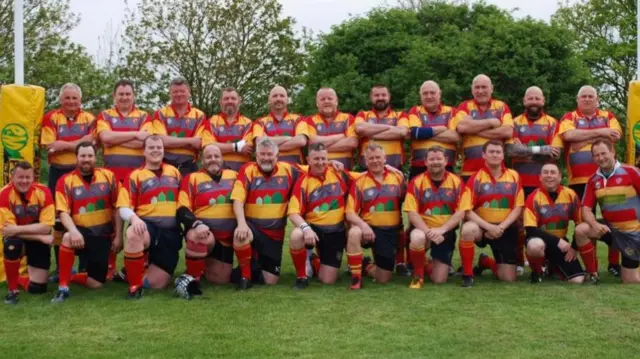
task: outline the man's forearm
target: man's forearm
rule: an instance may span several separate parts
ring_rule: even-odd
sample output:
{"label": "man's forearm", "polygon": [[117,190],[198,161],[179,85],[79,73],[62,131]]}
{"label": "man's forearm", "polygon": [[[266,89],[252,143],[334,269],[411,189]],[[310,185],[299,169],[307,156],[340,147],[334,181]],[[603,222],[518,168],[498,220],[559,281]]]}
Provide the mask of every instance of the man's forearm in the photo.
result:
{"label": "man's forearm", "polygon": [[388,126],[390,127],[386,130],[371,137],[375,140],[404,140],[406,137],[409,131],[406,127],[400,127]]}
{"label": "man's forearm", "polygon": [[458,133],[463,134],[476,134],[481,131],[487,130],[492,128],[493,126],[490,119],[479,120],[475,120],[468,116],[461,120],[458,124],[456,129]]}
{"label": "man's forearm", "polygon": [[346,136],[343,134],[334,134],[336,135],[321,136],[317,135],[310,138],[309,140],[309,144],[320,143],[321,143],[328,147],[334,144],[343,139],[345,139]]}
{"label": "man's forearm", "polygon": [[456,228],[463,219],[465,215],[465,211],[459,210],[457,210],[453,215],[441,228],[446,232],[448,232]]}
{"label": "man's forearm", "polygon": [[122,132],[108,131],[104,131],[99,134],[100,142],[110,145],[119,145],[126,142],[137,139],[137,132]]}
{"label": "man's forearm", "polygon": [[306,136],[302,135],[297,135],[296,137],[290,138],[286,141],[280,144],[279,145],[279,150],[282,151],[289,151],[299,149],[306,146],[307,142],[307,140]]}
{"label": "man's forearm", "polygon": [[134,149],[141,149],[143,146],[143,141],[142,141],[135,139],[136,140],[132,140],[125,142],[121,143],[120,146],[125,148]]}
{"label": "man's forearm", "polygon": [[582,208],[582,217],[583,221],[587,223],[592,227],[593,227],[597,224],[598,224],[597,220],[594,214],[593,213],[591,208],[584,206]]}
{"label": "man's forearm", "polygon": [[348,223],[359,228],[363,228],[366,224],[366,222],[364,222],[360,216],[355,213],[349,212],[350,213],[345,213],[345,216]]}
{"label": "man's forearm", "polygon": [[165,135],[161,135],[160,137],[162,140],[165,148],[181,148],[190,147],[192,139],[190,138],[181,138]]}
{"label": "man's forearm", "polygon": [[492,140],[505,140],[511,138],[513,135],[513,129],[509,127],[505,126],[504,127],[500,127],[488,130],[482,131],[478,134],[481,136]]}
{"label": "man's forearm", "polygon": [[52,227],[48,225],[40,223],[35,223],[27,225],[20,225],[16,226],[17,228],[18,235],[45,235],[51,233]]}
{"label": "man's forearm", "polygon": [[71,216],[66,212],[59,212],[59,218],[61,223],[68,232],[77,232],[78,230]]}
{"label": "man's forearm", "polygon": [[456,131],[451,130],[447,130],[443,132],[438,134],[433,137],[433,140],[445,143],[456,143],[460,140],[460,136],[459,135]]}
{"label": "man's forearm", "polygon": [[361,137],[366,137],[371,138],[382,133],[387,131],[392,126],[380,124],[358,123],[355,127],[356,134]]}
{"label": "man's forearm", "polygon": [[299,228],[303,223],[307,223],[306,222],[302,217],[301,215],[297,214],[289,214],[288,217],[292,224],[297,228]]}
{"label": "man's forearm", "polygon": [[327,150],[331,152],[337,152],[350,151],[355,149],[358,145],[358,139],[354,137],[349,137],[351,138],[345,138],[340,140],[332,145],[327,146]]}
{"label": "man's forearm", "polygon": [[523,207],[518,206],[514,208],[513,208],[509,214],[501,224],[501,226],[505,229],[509,227],[520,217],[522,213]]}
{"label": "man's forearm", "polygon": [[413,212],[408,212],[408,218],[410,222],[415,228],[420,230],[424,232],[428,232],[429,228],[424,222],[420,215],[416,212],[412,211]]}
{"label": "man's forearm", "polygon": [[247,223],[245,218],[244,207],[244,202],[243,202],[235,200],[233,202],[233,211],[235,216],[238,223],[238,224],[247,225]]}
{"label": "man's forearm", "polygon": [[492,224],[488,222],[483,219],[477,214],[472,210],[468,210],[470,211],[466,211],[465,218],[466,216],[467,221],[471,221],[474,222],[484,230],[489,230],[490,227],[491,229]]}

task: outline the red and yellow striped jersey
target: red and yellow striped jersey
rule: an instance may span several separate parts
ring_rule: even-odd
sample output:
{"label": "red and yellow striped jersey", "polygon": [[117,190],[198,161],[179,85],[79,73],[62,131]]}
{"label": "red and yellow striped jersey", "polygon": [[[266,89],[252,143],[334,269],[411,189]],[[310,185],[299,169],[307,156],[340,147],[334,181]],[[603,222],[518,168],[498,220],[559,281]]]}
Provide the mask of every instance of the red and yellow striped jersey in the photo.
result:
{"label": "red and yellow striped jersey", "polygon": [[[440,105],[435,113],[431,113],[422,106],[413,106],[406,117],[402,120],[400,125],[411,128],[415,127],[420,128],[445,127],[449,130],[456,131],[457,124],[456,109],[452,107],[444,105]],[[457,144],[444,143],[433,139],[423,140],[415,140],[411,139],[411,167],[425,167],[425,161],[428,149],[435,146],[439,146],[445,149],[445,153],[447,160],[447,166],[454,167],[456,159]]]}
{"label": "red and yellow striped jersey", "polygon": [[[210,117],[211,132],[213,137],[213,141],[219,143],[233,143],[245,140],[247,144],[253,144],[256,138],[265,135],[262,126],[239,114],[231,122],[227,122],[227,116],[223,113]],[[231,152],[223,155],[225,163],[231,170],[238,171],[245,164],[250,161],[250,156],[241,153]]]}
{"label": "red and yellow striped jersey", "polygon": [[[475,100],[468,100],[459,105],[456,117],[456,126],[465,116],[469,116],[475,120],[481,120],[493,118],[497,118],[501,121],[502,127],[509,127],[513,129],[514,125],[511,112],[507,104],[499,100],[491,99],[489,108],[483,112]],[[462,144],[463,156],[463,164],[461,174],[463,177],[472,175],[484,166],[484,160],[482,156],[482,148],[485,143],[489,141],[487,138],[477,135],[471,135],[467,134],[463,136]],[[504,142],[507,143],[512,143],[512,139]]]}
{"label": "red and yellow striped jersey", "polygon": [[[153,124],[147,113],[136,108],[125,117],[116,108],[111,108],[100,113],[96,120],[96,136],[105,131],[123,132],[140,131],[146,131],[153,134]],[[109,147],[105,146],[103,150],[104,167],[113,171],[119,181],[124,183],[130,173],[135,169],[141,167],[144,163],[143,149],[132,149],[124,147],[120,145]]]}
{"label": "red and yellow striped jersey", "polygon": [[350,188],[346,206],[345,213],[354,213],[358,215],[368,224],[373,227],[389,229],[395,229],[402,226],[401,208],[401,204],[406,192],[406,186],[401,175],[384,169],[382,182],[378,182],[368,171],[364,172],[362,176],[354,181]]}
{"label": "red and yellow striped jersey", "polygon": [[45,224],[51,226],[55,225],[55,213],[54,202],[50,191],[46,186],[34,182],[26,193],[22,194],[18,192],[12,182],[0,189],[0,231],[6,224],[17,225],[27,225],[37,223]]}
{"label": "red and yellow striped jersey", "polygon": [[595,208],[596,202],[599,204],[603,219],[614,228],[622,232],[631,232],[640,233],[640,170],[635,167],[617,162],[613,172],[608,178],[604,176],[599,168],[595,174],[593,174],[587,182],[583,199],[583,206],[591,209]]}
{"label": "red and yellow striped jersey", "polygon": [[[346,138],[357,138],[357,135],[355,131],[355,120],[353,116],[347,113],[338,112],[334,119],[332,121],[328,121],[323,115],[317,114],[307,118],[309,138],[311,139],[317,136],[326,136],[340,134],[344,134]],[[329,150],[328,155],[330,160],[335,160],[344,164],[346,170],[351,170],[353,163],[352,164],[353,153],[349,151],[343,152],[333,152]]]}
{"label": "red and yellow striped jersey", "polygon": [[[558,121],[550,115],[544,114],[538,119],[534,121],[528,119],[526,115],[522,114],[514,119],[514,127],[513,140],[518,140],[524,145],[529,147],[538,146],[550,146],[562,149],[563,143],[558,133],[559,129]],[[535,188],[540,187],[540,175],[544,162],[537,161],[533,159],[517,158],[513,158],[512,163],[513,169],[520,174],[523,187],[530,187]]]}
{"label": "red and yellow striped jersey", "polygon": [[143,167],[135,170],[131,174],[129,180],[125,181],[119,193],[117,204],[117,208],[128,207],[135,211],[136,215],[142,219],[148,221],[161,228],[175,228],[177,223],[176,218],[178,195],[181,178],[178,170],[174,167],[168,164],[162,164],[160,176],[158,176],[152,171]]}
{"label": "red and yellow striped jersey", "polygon": [[575,226],[581,222],[581,208],[580,201],[576,193],[569,188],[559,186],[557,190],[558,197],[554,201],[546,190],[542,187],[538,188],[527,197],[525,206],[523,223],[525,227],[537,227],[559,238],[566,238],[568,230],[569,221],[574,221]]}
{"label": "red and yellow striped jersey", "polygon": [[181,182],[179,196],[179,205],[187,208],[194,213],[197,219],[203,221],[211,230],[214,236],[215,240],[227,247],[232,245],[234,231],[237,226],[237,222],[232,208],[231,193],[238,174],[234,171],[224,169],[221,174],[219,181],[214,180],[205,170],[201,170],[186,176]]}
{"label": "red and yellow striped jersey", "polygon": [[94,236],[109,237],[114,233],[113,217],[119,195],[120,185],[115,176],[110,170],[102,168],[95,168],[91,183],[85,182],[82,175],[77,169],[65,175],[57,181],[55,199],[57,212],[68,212],[76,226],[83,227],[89,230]]}
{"label": "red and yellow striped jersey", "polygon": [[287,207],[294,184],[303,173],[299,167],[278,161],[270,175],[265,175],[255,162],[251,162],[242,167],[238,174],[238,178],[234,185],[230,200],[243,202],[247,222],[251,224],[274,240],[283,240],[286,223]]}
{"label": "red and yellow striped jersey", "polygon": [[[390,109],[388,109],[385,115],[381,118],[378,117],[377,112],[373,110],[367,111],[362,111],[358,113],[355,119],[355,124],[362,123],[367,123],[384,125],[409,127],[400,120],[406,116],[403,112]],[[401,170],[405,160],[403,143],[404,145],[404,139],[400,140],[375,140],[376,143],[380,145],[384,149],[386,157],[386,163],[391,166]],[[361,138],[359,153],[360,164],[363,168],[367,168],[364,159],[364,153],[369,143],[369,138]]]}
{"label": "red and yellow striped jersey", "polygon": [[[174,107],[170,105],[162,108],[154,114],[153,121],[154,133],[161,135],[165,135],[180,138],[188,138],[197,137],[201,138],[201,143],[202,147],[214,142],[209,129],[209,124],[203,112],[188,105],[186,114],[179,118],[177,116]],[[195,161],[198,155],[198,150],[191,148],[165,148],[164,153],[164,157],[166,162],[176,167],[188,163]]]}
{"label": "red and yellow striped jersey", "polygon": [[[307,123],[302,116],[297,114],[285,113],[282,119],[278,120],[272,112],[270,114],[259,119],[258,122],[263,128],[265,135],[270,137],[283,136],[295,137],[300,135],[309,136]],[[278,157],[279,161],[295,164],[302,164],[304,161],[301,147],[297,149],[285,151],[280,151]]]}
{"label": "red and yellow striped jersey", "polygon": [[[562,135],[566,132],[574,129],[585,130],[608,128],[617,130],[622,134],[620,125],[614,114],[610,112],[598,109],[595,115],[591,118],[586,117],[578,110],[565,114],[561,120],[559,134]],[[598,167],[593,160],[591,152],[591,144],[586,145],[575,152],[571,147],[571,143],[565,143],[565,158],[568,170],[569,184],[585,184],[596,171]]]}
{"label": "red and yellow striped jersey", "polygon": [[[57,141],[71,142],[76,141],[89,134],[95,134],[95,129],[96,123],[95,118],[91,113],[84,111],[80,111],[72,118],[67,118],[61,108],[48,112],[43,118],[40,142],[43,147]],[[48,161],[51,166],[65,170],[74,168],[76,165],[76,155],[74,151],[61,151],[48,154]]]}
{"label": "red and yellow striped jersey", "polygon": [[502,175],[498,178],[494,178],[488,168],[485,166],[470,177],[465,187],[461,202],[461,209],[466,210],[472,210],[487,222],[498,225],[503,222],[514,208],[524,206],[524,195],[519,176],[517,172],[503,166],[502,171]]}
{"label": "red and yellow striped jersey", "polygon": [[446,172],[438,188],[430,178],[428,173],[423,173],[413,178],[409,183],[407,193],[404,201],[403,208],[403,212],[415,212],[419,214],[426,225],[430,228],[437,228],[441,227],[450,220],[454,213],[459,210],[461,197],[464,191],[464,185],[462,181],[459,177],[452,173]]}
{"label": "red and yellow striped jersey", "polygon": [[349,172],[338,172],[329,166],[321,177],[308,173],[301,176],[295,183],[289,204],[288,211],[288,215],[297,214],[301,216],[309,223],[328,233],[336,232],[344,230],[344,219],[346,197],[350,184],[353,179]]}

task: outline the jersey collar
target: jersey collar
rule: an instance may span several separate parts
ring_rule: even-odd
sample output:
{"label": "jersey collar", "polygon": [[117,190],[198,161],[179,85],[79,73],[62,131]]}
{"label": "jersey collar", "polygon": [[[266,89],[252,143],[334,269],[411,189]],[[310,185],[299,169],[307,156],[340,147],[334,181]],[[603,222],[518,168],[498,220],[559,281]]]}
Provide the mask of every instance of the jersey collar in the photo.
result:
{"label": "jersey collar", "polygon": [[[183,116],[184,117],[188,115],[191,112],[192,108],[190,103],[187,103],[186,111]],[[170,104],[169,106],[173,112],[174,118],[178,118],[178,114],[173,104]]]}

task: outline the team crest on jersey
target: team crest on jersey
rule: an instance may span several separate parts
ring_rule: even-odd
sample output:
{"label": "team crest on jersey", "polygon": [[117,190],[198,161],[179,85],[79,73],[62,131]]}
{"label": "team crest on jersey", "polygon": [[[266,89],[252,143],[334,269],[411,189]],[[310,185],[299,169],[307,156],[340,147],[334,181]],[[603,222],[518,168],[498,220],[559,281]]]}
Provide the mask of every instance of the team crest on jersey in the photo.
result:
{"label": "team crest on jersey", "polygon": [[317,127],[318,131],[322,131],[323,130],[323,126],[320,124],[318,124]]}
{"label": "team crest on jersey", "polygon": [[284,180],[283,178],[279,177],[275,180],[277,180],[278,184],[282,184]]}
{"label": "team crest on jersey", "polygon": [[100,184],[102,185],[99,185],[100,190],[103,191],[104,191],[106,186],[104,184]]}
{"label": "team crest on jersey", "polygon": [[172,124],[173,121],[170,117],[168,120],[167,118],[167,123],[168,125]]}
{"label": "team crest on jersey", "polygon": [[615,182],[617,183],[615,184],[619,184],[623,181],[622,180],[621,178],[617,178]]}
{"label": "team crest on jersey", "polygon": [[112,123],[115,124],[117,123],[117,119],[116,118],[112,118]]}
{"label": "team crest on jersey", "polygon": [[585,125],[586,123],[587,122],[583,119],[580,119],[578,122],[579,125]]}
{"label": "team crest on jersey", "polygon": [[64,127],[60,127],[59,129],[59,133],[62,134],[64,131]]}
{"label": "team crest on jersey", "polygon": [[375,119],[373,118],[369,118],[368,121],[368,123],[375,123]]}
{"label": "team crest on jersey", "polygon": [[79,196],[81,193],[82,195],[82,190],[83,189],[80,188],[76,189],[75,194]]}
{"label": "team crest on jersey", "polygon": [[524,132],[522,133],[526,132],[526,126],[521,126],[520,128],[520,132]]}
{"label": "team crest on jersey", "polygon": [[485,184],[484,187],[484,188],[487,192],[490,188],[490,185],[489,184]]}
{"label": "team crest on jersey", "polygon": [[269,121],[268,123],[267,121],[266,127],[270,129],[273,127],[273,122]]}
{"label": "team crest on jersey", "polygon": [[601,184],[599,180],[597,183],[596,181],[595,187],[596,189],[600,189],[601,188]]}
{"label": "team crest on jersey", "polygon": [[506,183],[505,186],[505,187],[507,190],[511,189],[511,184],[510,183]]}
{"label": "team crest on jersey", "polygon": [[542,128],[542,132],[543,130],[544,132],[548,131],[548,126],[543,126]]}
{"label": "team crest on jersey", "polygon": [[135,118],[132,118],[133,123],[136,124],[137,124],[137,123],[139,119],[134,117]]}

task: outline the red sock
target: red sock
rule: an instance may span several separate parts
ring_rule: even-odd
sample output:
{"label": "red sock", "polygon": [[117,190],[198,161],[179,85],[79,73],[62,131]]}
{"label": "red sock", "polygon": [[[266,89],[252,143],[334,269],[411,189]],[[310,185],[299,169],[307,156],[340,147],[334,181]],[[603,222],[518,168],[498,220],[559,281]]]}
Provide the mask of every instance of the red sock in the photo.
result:
{"label": "red sock", "polygon": [[595,254],[595,250],[592,242],[588,241],[584,246],[578,247],[578,250],[588,273],[597,273],[597,266]]}
{"label": "red sock", "polygon": [[479,263],[481,267],[489,269],[497,276],[497,265],[494,259],[488,256],[482,256],[482,257],[479,262]]}
{"label": "red sock", "polygon": [[433,262],[429,259],[427,258],[425,261],[424,268],[423,266],[424,274],[425,276],[430,277],[432,273],[433,269]]}
{"label": "red sock", "polygon": [[4,264],[7,281],[8,290],[13,292],[18,290],[20,273],[19,275],[21,259],[14,260],[10,260],[4,259]]}
{"label": "red sock", "polygon": [[544,261],[544,257],[533,257],[528,255],[527,257],[528,259],[529,265],[533,273],[542,274],[543,271],[542,268]]}
{"label": "red sock", "polygon": [[412,261],[414,268],[414,276],[421,278],[424,278],[425,272],[424,274],[425,260],[425,247],[417,248],[410,247],[410,257]]}
{"label": "red sock", "polygon": [[619,265],[620,263],[620,251],[614,248],[610,247],[609,248],[608,255],[608,259],[609,265]]}
{"label": "red sock", "polygon": [[117,255],[115,252],[111,251],[109,252],[108,265],[107,279],[111,279],[113,277],[113,273],[116,269],[116,265]]}
{"label": "red sock", "polygon": [[319,257],[318,256],[314,256],[311,260],[311,264],[313,269],[315,273],[319,273],[321,264],[321,261]]}
{"label": "red sock", "polygon": [[24,291],[28,291],[30,280],[28,275],[23,275],[18,278],[18,282],[21,287],[22,287]]}
{"label": "red sock", "polygon": [[186,267],[186,273],[191,276],[197,280],[200,280],[205,268],[205,258],[194,258],[186,257],[185,261]]}
{"label": "red sock", "polygon": [[71,277],[73,267],[75,260],[75,249],[71,248],[64,245],[61,245],[59,249],[58,259],[59,275],[59,287],[68,287]]}
{"label": "red sock", "polygon": [[251,280],[251,266],[252,250],[250,244],[246,244],[246,245],[238,247],[234,246],[234,251],[238,260],[239,265],[241,272],[241,276],[247,279]]}
{"label": "red sock", "polygon": [[125,266],[127,273],[127,277],[129,284],[129,288],[133,291],[142,286],[143,282],[144,275],[145,269],[145,263],[144,256],[142,252],[132,253],[124,252],[125,259]]}
{"label": "red sock", "polygon": [[395,264],[406,263],[405,249],[406,245],[406,240],[407,236],[405,231],[401,231],[397,244],[396,261],[395,259]]}
{"label": "red sock", "polygon": [[475,254],[475,243],[472,241],[466,241],[460,240],[458,245],[462,264],[463,270],[463,274],[466,276],[473,276],[473,262]]}
{"label": "red sock", "polygon": [[72,275],[70,281],[72,283],[84,286],[86,286],[87,281],[88,277],[88,273],[86,272],[80,272],[82,273],[77,273]]}
{"label": "red sock", "polygon": [[522,231],[519,231],[518,236],[517,248],[516,257],[516,264],[519,266],[524,266],[525,258],[524,250],[526,238],[526,234],[523,229]]}
{"label": "red sock", "polygon": [[347,253],[347,259],[351,270],[351,274],[352,278],[362,278],[362,267],[363,255],[362,251],[357,253]]}
{"label": "red sock", "polygon": [[307,278],[306,271],[306,267],[307,251],[304,247],[296,250],[290,249],[291,258],[295,268],[297,278]]}

